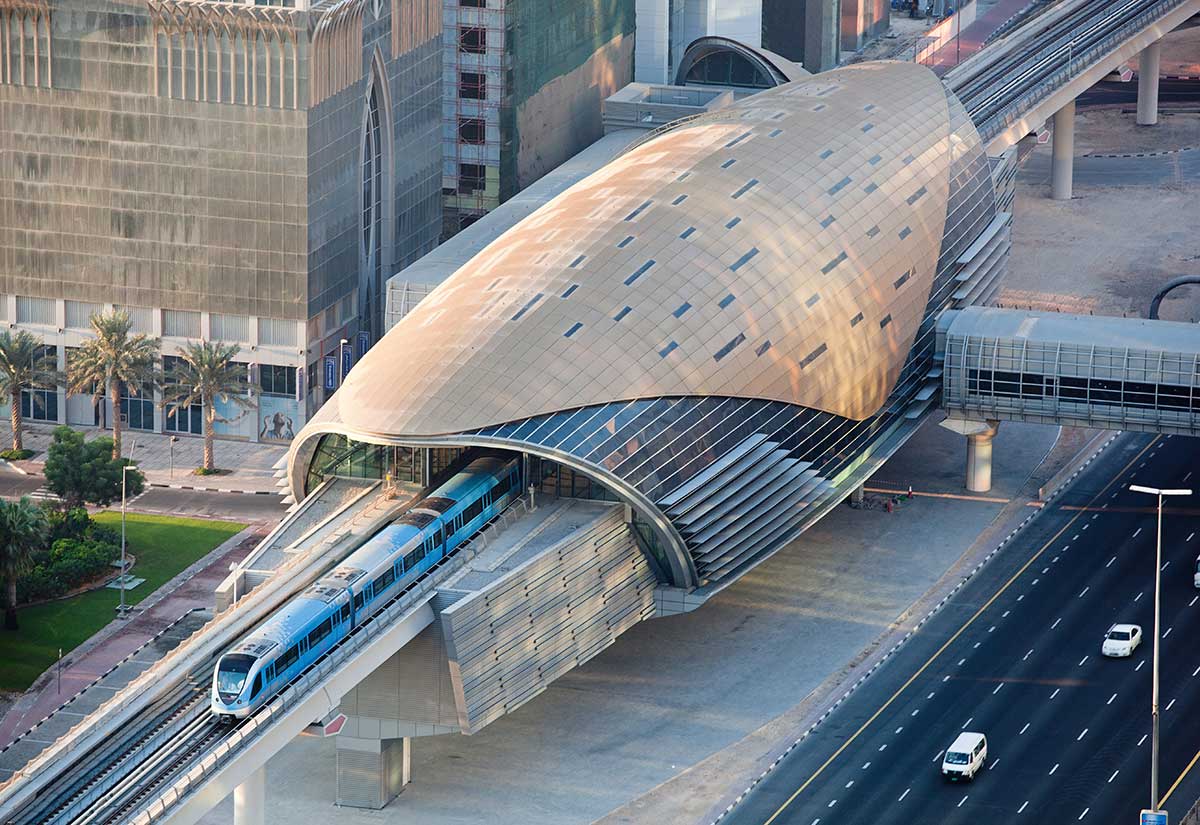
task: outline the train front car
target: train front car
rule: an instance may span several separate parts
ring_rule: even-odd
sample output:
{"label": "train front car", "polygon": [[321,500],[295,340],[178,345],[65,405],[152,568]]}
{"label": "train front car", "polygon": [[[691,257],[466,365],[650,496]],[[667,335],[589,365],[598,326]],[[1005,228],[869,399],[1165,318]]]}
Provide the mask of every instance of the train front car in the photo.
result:
{"label": "train front car", "polygon": [[256,633],[251,637],[244,640],[220,658],[214,672],[211,696],[211,709],[213,714],[228,721],[243,718],[250,712],[251,695],[262,690],[264,658],[279,646],[276,642]]}

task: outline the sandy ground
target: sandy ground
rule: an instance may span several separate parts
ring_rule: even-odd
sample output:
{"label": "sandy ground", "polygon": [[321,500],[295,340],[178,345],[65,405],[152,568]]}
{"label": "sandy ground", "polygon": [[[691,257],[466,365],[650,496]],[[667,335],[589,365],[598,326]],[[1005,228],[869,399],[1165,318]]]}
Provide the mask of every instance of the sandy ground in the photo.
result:
{"label": "sandy ground", "polygon": [[1175,112],[1164,110],[1160,112],[1159,123],[1153,127],[1137,126],[1132,106],[1108,106],[1101,108],[1078,110],[1076,117],[1075,155],[1176,151],[1182,148],[1200,147],[1200,112]]}

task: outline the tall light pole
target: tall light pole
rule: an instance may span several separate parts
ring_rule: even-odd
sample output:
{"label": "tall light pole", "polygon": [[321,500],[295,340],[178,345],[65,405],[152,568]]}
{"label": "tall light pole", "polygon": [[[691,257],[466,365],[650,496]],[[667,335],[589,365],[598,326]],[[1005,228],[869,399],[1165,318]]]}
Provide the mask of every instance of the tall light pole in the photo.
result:
{"label": "tall light pole", "polygon": [[[137,469],[134,465],[122,464],[121,545],[120,602],[118,609],[118,616],[124,618],[127,608],[125,597],[127,580],[126,541],[126,507],[127,503],[126,488],[127,472],[131,469]],[[130,452],[130,461],[136,448],[136,439],[131,443]]]}
{"label": "tall light pole", "polygon": [[1160,631],[1161,574],[1162,520],[1163,498],[1167,496],[1187,496],[1192,494],[1192,489],[1163,489],[1147,487],[1139,485],[1129,485],[1131,491],[1157,496],[1157,521],[1154,599],[1154,624],[1152,678],[1152,726],[1151,799],[1150,810],[1158,810],[1159,738],[1159,669],[1161,636]]}

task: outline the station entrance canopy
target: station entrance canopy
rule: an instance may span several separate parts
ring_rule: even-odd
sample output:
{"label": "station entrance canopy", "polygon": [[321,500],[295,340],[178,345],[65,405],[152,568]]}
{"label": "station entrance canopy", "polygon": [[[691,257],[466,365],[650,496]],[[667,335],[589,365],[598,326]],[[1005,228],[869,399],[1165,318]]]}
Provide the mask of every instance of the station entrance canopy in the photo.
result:
{"label": "station entrance canopy", "polygon": [[973,307],[945,314],[939,325],[938,348],[944,358],[943,405],[951,419],[1008,420],[1187,435],[1200,435],[1200,325],[1168,321],[1032,312]]}

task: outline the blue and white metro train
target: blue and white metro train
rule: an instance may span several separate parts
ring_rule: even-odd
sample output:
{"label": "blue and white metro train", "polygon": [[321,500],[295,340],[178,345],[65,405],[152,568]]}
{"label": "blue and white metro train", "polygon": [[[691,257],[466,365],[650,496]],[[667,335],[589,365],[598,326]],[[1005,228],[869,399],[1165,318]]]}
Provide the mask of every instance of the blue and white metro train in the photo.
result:
{"label": "blue and white metro train", "polygon": [[219,659],[212,681],[211,713],[224,718],[245,718],[415,579],[473,535],[521,493],[519,460],[487,457],[477,459],[348,556],[339,566],[285,605]]}

